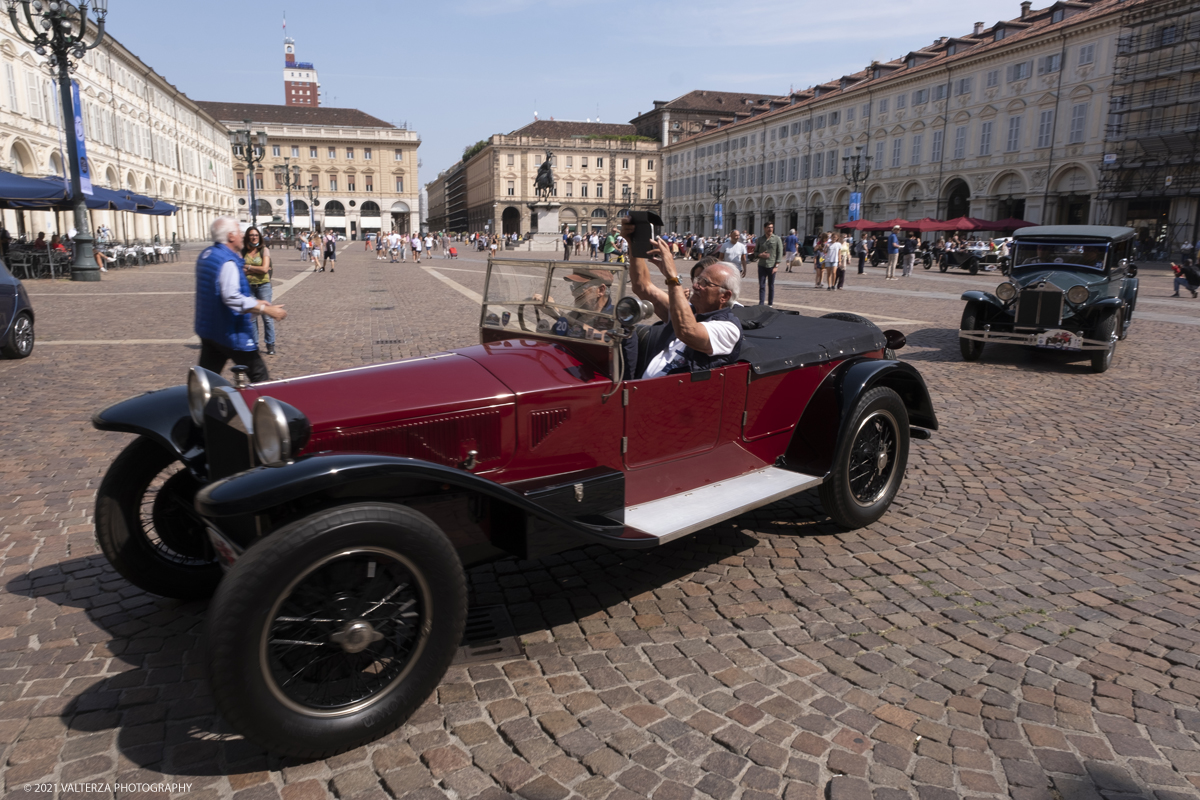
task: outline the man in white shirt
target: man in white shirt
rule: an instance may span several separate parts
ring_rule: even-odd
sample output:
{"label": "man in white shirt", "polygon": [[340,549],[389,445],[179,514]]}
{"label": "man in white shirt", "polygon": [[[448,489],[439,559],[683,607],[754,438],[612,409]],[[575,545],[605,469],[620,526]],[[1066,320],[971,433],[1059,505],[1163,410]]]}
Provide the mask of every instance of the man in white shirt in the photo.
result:
{"label": "man in white shirt", "polygon": [[[632,257],[630,269],[632,288],[635,295],[651,303],[657,315],[668,324],[650,326],[649,359],[639,378],[651,378],[682,372],[714,369],[737,361],[742,341],[741,323],[730,310],[740,291],[740,277],[734,265],[722,262],[710,265],[694,280],[690,296],[685,292],[668,244],[660,236],[650,243],[649,258]],[[664,291],[652,282],[648,264],[654,264],[664,277],[668,288]],[[627,219],[622,222],[625,237],[633,236],[633,224]]]}
{"label": "man in white shirt", "polygon": [[721,248],[722,260],[738,267],[741,277],[745,277],[747,264],[747,249],[745,244],[740,241],[740,231],[732,230],[729,241],[723,244]]}

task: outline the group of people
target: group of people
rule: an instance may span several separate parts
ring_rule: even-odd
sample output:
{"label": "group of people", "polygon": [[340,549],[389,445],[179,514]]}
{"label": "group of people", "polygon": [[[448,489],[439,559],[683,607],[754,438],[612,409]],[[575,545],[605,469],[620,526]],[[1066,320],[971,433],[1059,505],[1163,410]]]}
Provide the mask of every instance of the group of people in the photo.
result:
{"label": "group of people", "polygon": [[[314,272],[325,272],[327,267],[330,273],[335,272],[337,252],[338,236],[331,231],[327,231],[323,234],[312,232],[304,233],[296,237],[296,245],[303,261],[312,263]],[[262,239],[264,246],[268,240]],[[253,228],[246,231],[253,230],[258,230]]]}
{"label": "group of people", "polygon": [[423,235],[417,233],[403,234],[394,231],[388,234],[382,235],[373,233],[368,235],[365,242],[365,248],[368,252],[374,247],[377,260],[387,260],[391,263],[407,262],[411,253],[416,263],[420,263],[422,254],[431,259],[436,248],[440,249],[443,258],[457,257],[456,249],[452,247],[449,235],[443,232],[436,234],[427,232]]}

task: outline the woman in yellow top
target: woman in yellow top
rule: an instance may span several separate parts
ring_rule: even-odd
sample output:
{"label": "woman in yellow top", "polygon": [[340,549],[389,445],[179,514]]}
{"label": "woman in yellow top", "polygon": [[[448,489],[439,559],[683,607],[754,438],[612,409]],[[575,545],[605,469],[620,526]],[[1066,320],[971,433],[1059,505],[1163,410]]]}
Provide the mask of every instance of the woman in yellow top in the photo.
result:
{"label": "woman in yellow top", "polygon": [[[271,279],[272,271],[270,250],[263,242],[261,233],[257,227],[252,226],[245,231],[242,251],[247,279],[253,296],[270,304],[273,299]],[[255,319],[261,316],[265,332],[266,355],[275,355],[275,319],[262,315],[256,315]]]}

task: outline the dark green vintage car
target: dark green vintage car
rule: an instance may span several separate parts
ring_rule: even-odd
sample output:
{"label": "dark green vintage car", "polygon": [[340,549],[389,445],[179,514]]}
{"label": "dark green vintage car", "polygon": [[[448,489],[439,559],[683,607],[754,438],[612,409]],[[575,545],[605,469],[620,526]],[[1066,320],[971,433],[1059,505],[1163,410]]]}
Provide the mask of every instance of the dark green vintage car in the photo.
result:
{"label": "dark green vintage car", "polygon": [[1138,288],[1137,269],[1131,260],[1135,230],[1123,226],[1038,226],[1022,229],[1014,235],[1006,280],[993,292],[970,290],[961,296],[966,301],[959,332],[961,354],[967,362],[979,359],[986,343],[997,342],[1089,354],[1093,372],[1105,372],[1112,364],[1117,341],[1126,338],[1136,304]]}

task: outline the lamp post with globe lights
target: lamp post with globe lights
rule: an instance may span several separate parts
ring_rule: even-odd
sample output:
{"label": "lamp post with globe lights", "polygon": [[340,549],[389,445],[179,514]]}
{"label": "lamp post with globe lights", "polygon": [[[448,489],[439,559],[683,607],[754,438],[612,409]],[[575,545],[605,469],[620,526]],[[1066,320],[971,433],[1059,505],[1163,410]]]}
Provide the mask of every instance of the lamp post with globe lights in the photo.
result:
{"label": "lamp post with globe lights", "polygon": [[243,129],[231,130],[229,136],[234,156],[246,165],[247,177],[250,193],[250,225],[257,225],[257,205],[255,174],[255,170],[265,157],[267,141],[267,135],[264,131],[252,132],[249,127],[253,124],[249,119],[243,122],[247,127]]}
{"label": "lamp post with globe lights", "polygon": [[[85,0],[76,5],[64,0],[6,0],[9,17],[16,34],[32,47],[39,56],[44,56],[56,75],[69,164],[70,186],[69,200],[73,209],[76,234],[74,238],[74,257],[71,269],[71,279],[77,281],[100,281],[100,270],[94,259],[93,240],[84,191],[85,182],[90,195],[90,172],[85,155],[79,151],[84,135],[81,118],[76,116],[71,73],[86,52],[98,46],[103,39],[108,0],[93,0],[91,10],[95,17],[89,21],[89,3]],[[86,40],[90,32],[93,38],[90,43]]]}
{"label": "lamp post with globe lights", "polygon": [[288,237],[290,243],[294,236],[292,198],[292,188],[301,188],[300,179],[300,165],[290,165],[290,157],[284,157],[282,165],[274,165],[274,171],[277,181],[283,184],[287,192],[288,230]]}

